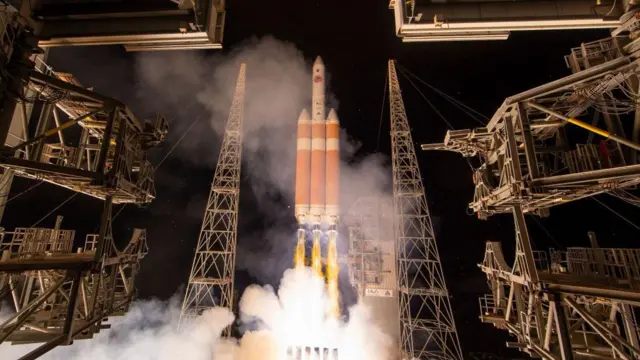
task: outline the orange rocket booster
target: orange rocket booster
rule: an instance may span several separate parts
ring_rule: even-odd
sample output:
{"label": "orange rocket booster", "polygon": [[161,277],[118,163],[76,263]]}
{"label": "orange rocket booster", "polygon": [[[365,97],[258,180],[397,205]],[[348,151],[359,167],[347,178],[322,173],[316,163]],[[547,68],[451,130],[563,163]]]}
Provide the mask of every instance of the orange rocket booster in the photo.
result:
{"label": "orange rocket booster", "polygon": [[326,124],[326,152],[325,209],[326,221],[331,225],[336,226],[339,215],[339,129],[340,129],[337,115],[335,110],[331,109]]}
{"label": "orange rocket booster", "polygon": [[298,120],[297,148],[296,171],[295,196],[295,215],[299,223],[304,223],[309,212],[310,208],[310,181],[311,159],[311,148],[312,144],[311,133],[311,123],[309,114],[305,108],[301,113]]}

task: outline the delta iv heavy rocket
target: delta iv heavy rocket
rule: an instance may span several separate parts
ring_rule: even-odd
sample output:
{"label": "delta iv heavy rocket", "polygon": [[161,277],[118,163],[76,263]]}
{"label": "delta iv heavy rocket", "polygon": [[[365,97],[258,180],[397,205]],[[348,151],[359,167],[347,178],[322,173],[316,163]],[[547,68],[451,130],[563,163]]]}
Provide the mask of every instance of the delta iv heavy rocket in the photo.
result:
{"label": "delta iv heavy rocket", "polygon": [[311,267],[319,276],[324,278],[322,270],[322,254],[321,239],[327,238],[325,269],[329,302],[329,316],[339,317],[339,309],[337,243],[337,230],[339,215],[339,123],[335,110],[331,109],[325,118],[325,68],[321,58],[317,57],[313,65],[312,74],[312,111],[310,116],[306,109],[302,110],[298,120],[297,153],[295,195],[295,213],[299,226],[294,266],[305,266],[305,248],[307,231],[311,231],[313,241],[309,262]]}

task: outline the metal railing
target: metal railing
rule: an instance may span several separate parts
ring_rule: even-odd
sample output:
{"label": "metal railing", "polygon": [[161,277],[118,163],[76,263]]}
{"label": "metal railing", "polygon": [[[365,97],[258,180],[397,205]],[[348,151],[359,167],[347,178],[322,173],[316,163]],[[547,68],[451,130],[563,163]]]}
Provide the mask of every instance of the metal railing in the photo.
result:
{"label": "metal railing", "polygon": [[491,294],[485,294],[479,298],[479,304],[481,315],[486,316],[499,316],[503,317],[505,315],[506,307],[503,305],[507,302],[503,300],[502,304],[498,304],[495,300],[494,296]]}
{"label": "metal railing", "polygon": [[629,283],[636,283],[640,282],[640,249],[623,249],[601,248],[594,249],[590,248],[567,248],[567,266],[569,272],[576,275],[591,276],[602,276]]}
{"label": "metal railing", "polygon": [[3,251],[8,250],[11,258],[22,258],[41,257],[55,254],[68,253],[72,251],[75,234],[75,230],[65,230],[41,228],[17,228],[12,232],[2,233],[0,249]]}

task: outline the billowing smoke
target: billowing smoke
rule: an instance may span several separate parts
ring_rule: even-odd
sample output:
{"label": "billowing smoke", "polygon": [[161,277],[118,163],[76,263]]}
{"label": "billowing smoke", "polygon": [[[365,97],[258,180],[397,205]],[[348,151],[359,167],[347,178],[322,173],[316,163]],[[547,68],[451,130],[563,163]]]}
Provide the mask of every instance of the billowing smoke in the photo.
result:
{"label": "billowing smoke", "polygon": [[[249,329],[238,342],[219,339],[220,330],[233,321],[232,314],[220,309],[206,313],[194,323],[178,331],[176,325],[179,314],[178,297],[166,303],[158,301],[138,301],[122,319],[114,319],[113,331],[103,331],[94,340],[76,342],[73,346],[54,350],[45,359],[176,359],[210,359],[213,353],[215,360],[282,359],[284,342],[333,346],[340,349],[340,359],[389,359],[390,337],[375,326],[368,308],[362,304],[351,306],[347,323],[324,321],[325,295],[322,280],[315,278],[308,269],[281,270],[291,266],[295,235],[287,225],[293,217],[293,205],[296,149],[296,122],[301,109],[311,107],[311,59],[306,59],[293,45],[268,38],[251,40],[228,54],[209,57],[189,52],[143,54],[137,57],[137,76],[140,97],[169,115],[172,144],[192,125],[192,129],[172,154],[193,165],[210,167],[215,166],[241,62],[247,63],[247,76],[244,121],[243,177],[250,186],[240,192],[252,191],[258,208],[253,210],[273,220],[266,232],[268,253],[248,251],[245,239],[259,235],[250,232],[238,241],[237,267],[246,271],[263,283],[280,283],[277,293],[269,286],[249,286],[240,300],[241,329]],[[345,133],[341,135],[341,210],[344,215],[350,205],[363,196],[389,198],[390,172],[383,158],[375,156],[353,159],[359,144]],[[189,200],[195,215],[201,209],[208,194],[202,193]],[[174,179],[179,176],[164,167],[156,176],[160,183],[165,175]],[[0,358],[8,351],[26,351],[24,346],[12,347],[1,345]],[[328,93],[327,107],[338,107],[335,97]],[[289,212],[274,214],[275,210],[281,212],[283,201],[291,205]],[[331,63],[327,63],[327,73],[331,72]],[[347,268],[340,270],[343,277]]]}
{"label": "billowing smoke", "polygon": [[[256,199],[257,209],[245,209],[244,216],[250,211],[261,213],[264,218],[268,218],[268,229],[243,234],[252,241],[238,241],[237,268],[246,270],[261,282],[274,284],[279,281],[282,271],[290,265],[295,234],[289,234],[293,211],[296,150],[297,119],[303,108],[311,109],[311,64],[314,59],[305,59],[301,52],[292,44],[267,37],[260,39],[252,39],[228,54],[208,57],[192,52],[142,54],[137,59],[140,95],[155,106],[167,106],[171,121],[171,136],[176,139],[197,119],[203,116],[174,151],[185,161],[211,167],[216,163],[221,139],[228,116],[241,62],[247,64],[244,122],[243,166],[242,176],[248,180],[240,193],[252,192]],[[384,165],[385,160],[374,155],[354,160],[353,156],[359,148],[358,142],[343,132],[341,136],[341,208],[343,213],[361,196],[374,196],[389,197],[391,169]],[[190,209],[197,217],[204,207],[207,194],[202,193],[190,200]],[[337,108],[338,103],[331,91],[331,63],[327,63],[328,91],[327,108]],[[265,254],[260,249],[246,248],[259,236],[269,242],[269,253]],[[282,207],[283,201],[291,205],[290,211],[274,210]],[[155,176],[161,181],[166,169]],[[173,178],[176,174],[169,174],[167,178]]]}
{"label": "billowing smoke", "polygon": [[[240,301],[240,316],[244,322],[256,324],[253,330],[247,331],[239,341],[220,337],[221,331],[234,321],[233,313],[224,308],[218,308],[207,311],[191,323],[178,324],[180,309],[177,296],[166,302],[154,300],[137,302],[122,318],[111,317],[112,329],[101,332],[93,340],[77,340],[72,346],[56,348],[41,358],[45,360],[119,359],[124,360],[171,360],[175,359],[204,360],[286,360],[287,346],[298,344],[325,346],[338,349],[340,359],[359,360],[385,360],[389,358],[391,343],[387,335],[371,324],[368,309],[362,305],[355,305],[350,310],[350,319],[348,323],[324,320],[324,310],[327,306],[323,280],[319,278],[308,268],[286,270],[277,294],[270,286],[253,285],[246,290]],[[11,346],[3,343],[0,347],[0,358],[5,359],[17,358],[36,346]]]}

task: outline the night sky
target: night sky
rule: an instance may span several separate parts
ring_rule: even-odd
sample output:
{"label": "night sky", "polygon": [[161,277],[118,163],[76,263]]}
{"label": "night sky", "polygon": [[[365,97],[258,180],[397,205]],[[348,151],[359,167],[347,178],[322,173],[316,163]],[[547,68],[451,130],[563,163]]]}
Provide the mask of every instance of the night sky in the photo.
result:
{"label": "night sky", "polygon": [[[252,37],[271,35],[280,40],[290,42],[303,52],[310,66],[315,56],[321,55],[331,77],[331,90],[339,102],[339,115],[342,128],[363,144],[358,156],[378,151],[388,157],[390,150],[388,104],[385,105],[380,140],[378,145],[379,123],[388,59],[395,58],[400,65],[434,86],[490,117],[505,97],[568,74],[563,57],[574,46],[609,35],[606,31],[581,31],[513,33],[507,41],[405,44],[395,37],[392,11],[387,9],[387,1],[299,1],[228,1],[223,54]],[[485,240],[501,240],[507,255],[512,253],[514,235],[511,215],[497,215],[484,222],[466,213],[473,191],[471,173],[464,159],[453,153],[417,151],[429,205],[436,225],[438,245],[448,283],[463,352],[484,351],[500,354],[513,354],[504,349],[507,334],[479,322],[478,297],[487,291],[485,279],[475,264],[482,261]],[[132,227],[147,228],[150,252],[143,262],[137,284],[140,298],[169,298],[186,283],[215,163],[195,165],[172,153],[156,174],[157,199],[146,208],[126,207],[114,222],[114,233],[122,239],[128,238]],[[73,73],[82,84],[127,103],[140,117],[150,116],[155,111],[162,111],[171,123],[186,120],[177,118],[195,116],[195,110],[163,109],[163,104],[138,103],[145,90],[137,85],[134,63],[135,54],[116,47],[61,48],[52,50],[48,62],[55,70]],[[584,200],[552,209],[552,217],[538,221],[549,231],[548,235],[536,221],[528,221],[535,248],[588,246],[587,230],[595,230],[603,247],[630,246],[634,229],[593,201]],[[19,226],[29,226],[72,194],[67,190],[44,184],[9,204],[3,225],[9,229]],[[255,198],[243,183],[238,250],[258,257],[271,251],[269,241],[263,241],[276,215],[257,213],[253,204]],[[405,79],[400,77],[415,144],[442,141],[447,127]],[[66,217],[62,227],[77,230],[77,238],[96,231],[102,203],[79,195],[59,210]],[[422,85],[421,90],[456,128],[476,127],[477,123]],[[181,128],[171,128],[170,140],[151,154],[154,165],[158,163],[182,134]],[[631,206],[610,197],[599,197],[602,201],[619,211],[628,213]],[[256,280],[244,268],[236,273],[240,289]],[[11,192],[15,195],[32,185],[34,180],[17,179]],[[212,135],[209,152],[218,153],[221,140]],[[55,219],[49,216],[41,225],[52,227]],[[291,212],[286,202],[281,200],[282,213]],[[207,124],[199,124],[194,131],[205,130]],[[216,51],[206,51],[207,56],[220,54]]]}

